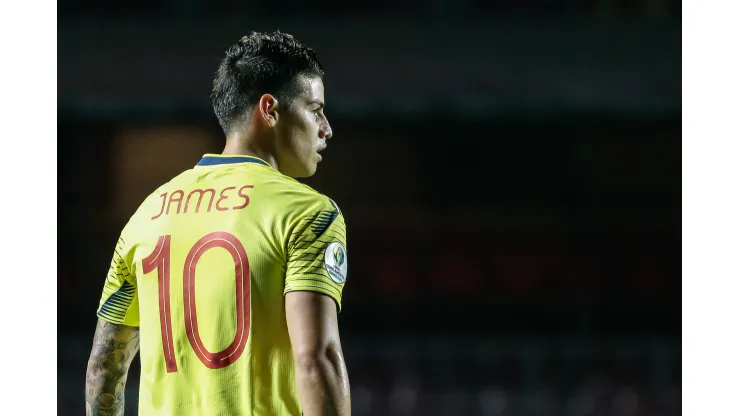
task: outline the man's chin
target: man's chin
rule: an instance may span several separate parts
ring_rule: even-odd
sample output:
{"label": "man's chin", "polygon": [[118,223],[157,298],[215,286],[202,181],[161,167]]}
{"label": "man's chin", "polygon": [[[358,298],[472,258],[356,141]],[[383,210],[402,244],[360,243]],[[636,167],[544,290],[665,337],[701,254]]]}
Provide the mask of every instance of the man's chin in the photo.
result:
{"label": "man's chin", "polygon": [[282,172],[285,174],[293,178],[307,178],[312,176],[316,173],[318,165],[314,164],[309,166],[304,166],[300,168],[293,169],[288,172]]}

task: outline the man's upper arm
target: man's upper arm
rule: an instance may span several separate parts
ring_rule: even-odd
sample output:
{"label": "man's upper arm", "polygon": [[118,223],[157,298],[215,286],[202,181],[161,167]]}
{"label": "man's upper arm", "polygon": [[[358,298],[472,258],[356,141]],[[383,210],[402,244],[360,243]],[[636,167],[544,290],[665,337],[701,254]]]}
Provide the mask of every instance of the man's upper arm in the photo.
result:
{"label": "man's upper arm", "polygon": [[139,327],[139,309],[135,275],[132,269],[132,255],[123,233],[114,250],[109,271],[106,278],[97,313],[98,318],[111,323],[135,327]]}
{"label": "man's upper arm", "polygon": [[92,350],[88,361],[85,392],[86,400],[86,415],[123,414],[123,405],[125,386],[128,370],[133,359],[139,349],[139,328],[109,323],[99,318],[93,342]]}
{"label": "man's upper arm", "polygon": [[337,311],[334,300],[330,297],[320,293],[304,291],[294,291],[286,294],[285,299],[286,319],[294,355],[299,359],[303,357],[310,359],[331,349],[339,349],[339,338],[337,318]]}
{"label": "man's upper arm", "polygon": [[107,371],[113,373],[125,373],[139,349],[139,328],[123,325],[111,323],[99,318],[93,342],[93,346],[90,359],[95,361],[94,368],[100,371]]}
{"label": "man's upper arm", "polygon": [[305,291],[314,292],[325,295],[334,300],[337,309],[341,309],[342,293],[347,276],[347,268],[346,229],[343,215],[335,203],[327,198],[319,195],[313,202],[302,208],[299,217],[290,231],[287,248],[287,258],[286,275],[284,292],[287,296],[290,292]]}

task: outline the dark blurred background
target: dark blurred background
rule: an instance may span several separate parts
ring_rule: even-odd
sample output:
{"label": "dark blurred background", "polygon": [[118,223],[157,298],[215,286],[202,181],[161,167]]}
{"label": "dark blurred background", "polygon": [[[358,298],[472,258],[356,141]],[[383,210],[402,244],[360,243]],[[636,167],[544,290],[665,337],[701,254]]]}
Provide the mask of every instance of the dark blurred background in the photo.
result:
{"label": "dark blurred background", "polygon": [[[204,152],[220,152],[224,141],[209,104],[211,77],[225,48],[250,31],[282,29],[316,49],[326,71],[327,114],[335,132],[318,173],[305,182],[336,200],[346,215],[351,262],[340,325],[351,380],[354,415],[679,415],[681,399],[680,361],[681,5],[675,0],[496,0],[322,1],[146,0],[113,1],[59,0],[58,42],[59,260],[58,410],[61,415],[82,415],[84,376],[103,281],[119,230],[143,198],[163,182],[195,164]],[[127,384],[128,414],[136,414],[138,362]]]}

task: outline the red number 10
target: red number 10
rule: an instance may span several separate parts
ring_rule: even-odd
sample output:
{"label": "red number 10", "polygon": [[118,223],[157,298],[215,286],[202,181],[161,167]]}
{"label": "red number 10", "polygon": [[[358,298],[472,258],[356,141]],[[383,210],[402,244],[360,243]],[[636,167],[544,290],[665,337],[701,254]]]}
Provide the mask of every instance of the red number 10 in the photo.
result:
{"label": "red number 10", "polygon": [[[249,264],[245,248],[234,235],[224,232],[215,232],[207,235],[196,242],[187,255],[183,272],[183,295],[185,326],[188,339],[195,353],[204,365],[212,369],[223,368],[235,362],[242,354],[246,345],[249,331],[250,306]],[[220,352],[212,353],[206,349],[199,334],[195,301],[195,272],[198,261],[205,252],[216,247],[224,248],[232,255],[235,265],[236,289],[236,334],[230,345]],[[143,271],[145,275],[157,269],[158,275],[160,323],[166,368],[168,373],[177,371],[177,364],[173,345],[170,302],[170,249],[171,235],[160,236],[153,253],[143,260]]]}

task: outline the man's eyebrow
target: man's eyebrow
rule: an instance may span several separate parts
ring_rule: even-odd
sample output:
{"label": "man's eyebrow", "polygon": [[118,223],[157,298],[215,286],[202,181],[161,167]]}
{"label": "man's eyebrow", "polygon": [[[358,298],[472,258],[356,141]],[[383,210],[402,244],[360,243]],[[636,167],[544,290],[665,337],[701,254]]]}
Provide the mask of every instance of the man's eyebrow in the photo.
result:
{"label": "man's eyebrow", "polygon": [[314,104],[319,106],[319,108],[321,108],[325,107],[325,103],[319,100],[312,100],[307,104],[311,105]]}

